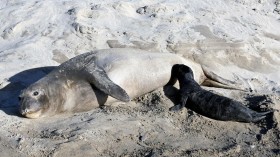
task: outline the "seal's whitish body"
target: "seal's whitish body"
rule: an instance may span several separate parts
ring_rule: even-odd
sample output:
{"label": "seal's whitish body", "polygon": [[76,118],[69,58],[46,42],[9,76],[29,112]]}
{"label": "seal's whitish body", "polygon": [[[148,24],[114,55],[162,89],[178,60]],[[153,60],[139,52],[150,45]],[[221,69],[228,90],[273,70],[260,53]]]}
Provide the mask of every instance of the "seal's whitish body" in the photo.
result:
{"label": "seal's whitish body", "polygon": [[187,60],[177,55],[169,53],[156,53],[133,49],[109,49],[104,52],[100,50],[97,54],[97,59],[96,64],[104,69],[111,80],[122,87],[129,94],[130,98],[134,98],[163,86],[170,80],[172,66],[177,63],[184,64],[188,65],[195,69],[195,79],[201,83],[206,79],[200,65],[190,60]]}
{"label": "seal's whitish body", "polygon": [[274,111],[263,112],[259,113],[248,108],[244,105],[239,102],[233,100],[229,98],[218,95],[206,90],[202,89],[198,83],[194,79],[192,69],[184,65],[174,65],[172,72],[172,79],[178,79],[180,86],[180,104],[174,106],[169,110],[176,111],[180,110],[185,106],[195,111],[200,114],[214,119],[228,121],[251,122],[256,122],[266,117],[265,115]]}
{"label": "seal's whitish body", "polygon": [[194,69],[194,77],[197,82],[202,83],[206,78],[200,65],[191,61],[170,53],[156,53],[133,49],[109,49],[105,50],[98,50],[77,56],[69,60],[62,64],[53,71],[37,82],[36,82],[23,91],[20,96],[20,111],[22,115],[31,118],[35,118],[54,115],[63,112],[74,112],[87,111],[105,104],[106,103],[111,103],[117,100],[127,101],[141,95],[149,92],[165,85],[170,80],[172,66],[175,64],[184,64]]}

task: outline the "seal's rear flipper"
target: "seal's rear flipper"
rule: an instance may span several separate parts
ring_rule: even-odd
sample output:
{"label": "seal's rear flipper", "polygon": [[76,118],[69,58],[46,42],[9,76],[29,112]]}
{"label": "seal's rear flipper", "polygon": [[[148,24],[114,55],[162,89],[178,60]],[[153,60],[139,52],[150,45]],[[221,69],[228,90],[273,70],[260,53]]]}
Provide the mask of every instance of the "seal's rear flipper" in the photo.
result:
{"label": "seal's rear flipper", "polygon": [[223,84],[219,82],[213,80],[207,79],[200,85],[210,87],[222,88],[227,89],[233,89],[237,90],[244,91],[246,92],[247,90],[236,87],[235,87],[229,85]]}
{"label": "seal's rear flipper", "polygon": [[130,101],[130,99],[128,95],[124,89],[123,89],[118,85],[111,81],[104,70],[96,66],[90,67],[92,66],[87,66],[84,70],[84,71],[86,74],[86,78],[89,82],[90,83],[97,87],[98,89],[107,94],[119,100],[126,102]]}
{"label": "seal's rear flipper", "polygon": [[236,83],[232,81],[228,80],[225,79],[210,71],[204,66],[202,66],[202,69],[204,73],[207,78],[201,85],[210,87],[214,87],[228,89],[232,89],[244,91],[249,91],[245,89],[243,89],[239,88],[241,87],[236,87]]}
{"label": "seal's rear flipper", "polygon": [[265,118],[267,114],[271,113],[274,111],[272,110],[273,111],[262,112],[260,113],[256,112],[252,113],[252,122],[257,122]]}

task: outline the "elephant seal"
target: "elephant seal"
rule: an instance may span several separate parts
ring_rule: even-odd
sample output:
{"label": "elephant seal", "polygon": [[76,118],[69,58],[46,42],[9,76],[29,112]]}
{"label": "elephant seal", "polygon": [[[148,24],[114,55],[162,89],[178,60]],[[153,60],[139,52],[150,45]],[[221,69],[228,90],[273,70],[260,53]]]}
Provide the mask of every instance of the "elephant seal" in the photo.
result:
{"label": "elephant seal", "polygon": [[[213,78],[207,78],[204,73],[200,65],[192,61],[171,53],[157,53],[134,49],[106,49],[104,50],[97,50],[79,55],[63,63],[50,73],[21,92],[19,96],[20,102],[20,112],[24,117],[33,118],[46,117],[61,113],[70,112],[70,113],[88,111],[92,109],[118,101],[122,101],[126,102],[134,98],[147,93],[165,85],[170,79],[172,66],[175,64],[184,64],[194,69],[194,79],[200,83]],[[212,82],[218,86],[224,87],[224,85],[214,81]]]}
{"label": "elephant seal", "polygon": [[274,111],[263,112],[259,113],[248,108],[246,106],[239,102],[223,96],[218,95],[208,91],[201,88],[199,84],[195,81],[193,72],[191,68],[187,66],[183,65],[175,64],[172,70],[172,79],[178,79],[180,86],[180,103],[170,108],[171,111],[177,111],[181,110],[185,106],[202,115],[218,120],[227,121],[250,122],[256,122],[266,117],[265,115]]}

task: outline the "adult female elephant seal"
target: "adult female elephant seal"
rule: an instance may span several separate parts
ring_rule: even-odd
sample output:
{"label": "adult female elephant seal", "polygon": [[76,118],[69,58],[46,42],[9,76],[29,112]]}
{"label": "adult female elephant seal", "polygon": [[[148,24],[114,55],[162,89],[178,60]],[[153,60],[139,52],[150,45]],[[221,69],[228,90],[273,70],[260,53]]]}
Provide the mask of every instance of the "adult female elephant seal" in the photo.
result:
{"label": "adult female elephant seal", "polygon": [[31,85],[21,93],[19,97],[20,101],[20,111],[23,116],[30,118],[44,117],[53,115],[64,112],[78,112],[87,111],[105,104],[120,100],[126,102],[131,99],[149,92],[165,85],[170,80],[172,66],[175,64],[184,64],[194,69],[194,77],[197,82],[202,83],[206,78],[200,65],[171,53],[154,53],[141,50],[131,49],[109,49],[105,50],[98,50],[77,56],[63,63],[50,73],[40,80]]}
{"label": "adult female elephant seal", "polygon": [[244,105],[239,102],[233,100],[226,97],[221,96],[208,91],[201,88],[199,84],[194,80],[193,76],[193,72],[191,68],[187,66],[183,65],[177,65],[179,64],[173,66],[171,80],[178,80],[180,85],[180,104],[174,106],[169,109],[172,111],[178,111],[185,107],[189,108],[200,114],[214,119],[226,121],[252,122],[256,122],[266,117],[265,115],[274,111],[263,112],[259,113],[248,108]]}

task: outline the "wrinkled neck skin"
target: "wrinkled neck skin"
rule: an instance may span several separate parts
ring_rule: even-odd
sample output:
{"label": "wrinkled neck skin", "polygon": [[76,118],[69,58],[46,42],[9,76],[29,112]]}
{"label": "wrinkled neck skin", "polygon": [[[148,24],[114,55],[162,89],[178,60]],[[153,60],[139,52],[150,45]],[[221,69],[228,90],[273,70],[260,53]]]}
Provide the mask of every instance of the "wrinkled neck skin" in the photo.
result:
{"label": "wrinkled neck skin", "polygon": [[66,100],[66,93],[68,92],[67,81],[63,79],[59,78],[51,73],[48,76],[43,78],[34,84],[38,84],[40,86],[45,86],[45,93],[47,97],[48,101],[48,104],[42,104],[43,109],[42,110],[40,118],[41,117],[51,116],[61,112],[62,107]]}

